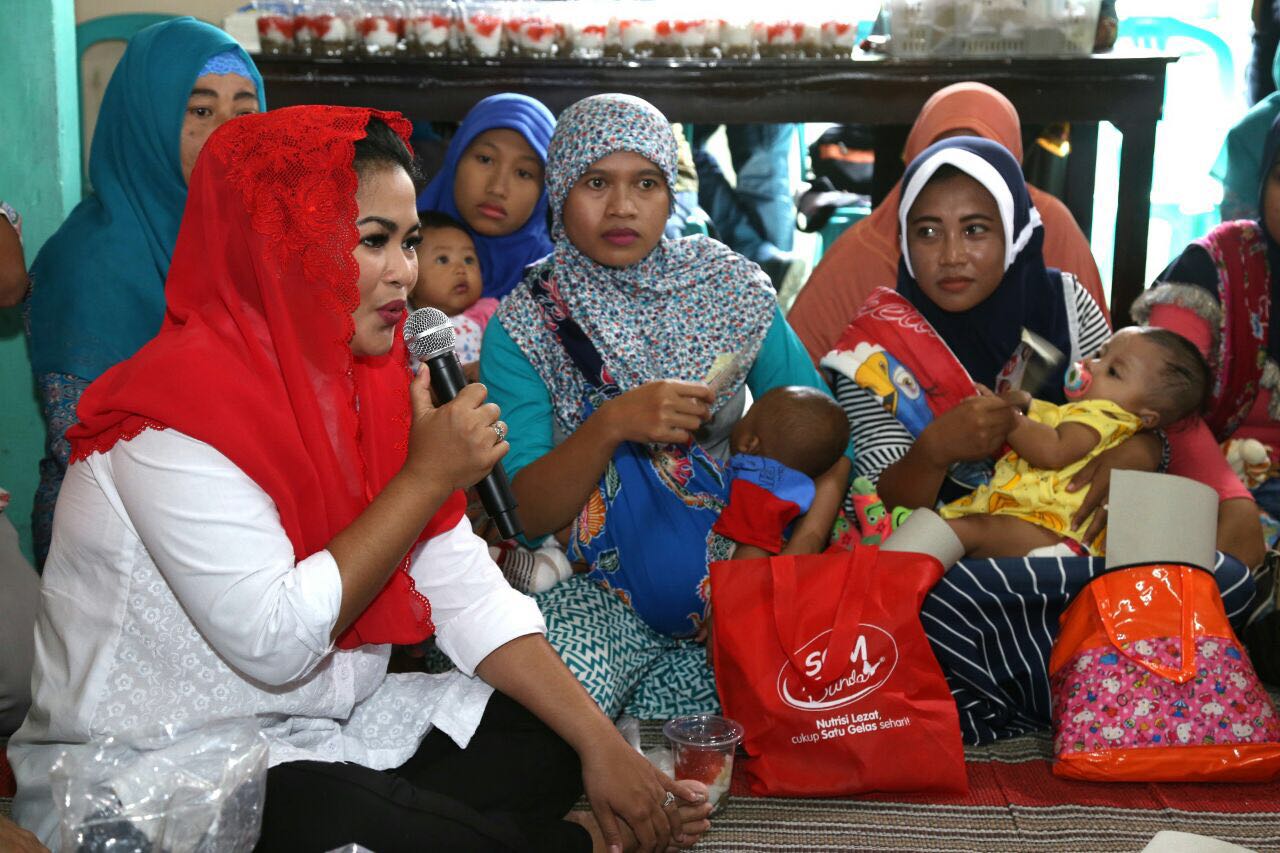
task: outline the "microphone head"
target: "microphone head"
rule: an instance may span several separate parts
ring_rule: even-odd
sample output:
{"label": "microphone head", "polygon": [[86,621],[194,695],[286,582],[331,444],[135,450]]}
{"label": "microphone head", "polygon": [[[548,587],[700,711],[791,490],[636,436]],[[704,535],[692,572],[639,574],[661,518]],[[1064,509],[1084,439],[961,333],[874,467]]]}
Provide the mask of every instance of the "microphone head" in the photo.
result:
{"label": "microphone head", "polygon": [[455,344],[455,331],[448,317],[440,310],[425,306],[410,313],[403,327],[403,337],[408,348],[420,361],[426,361],[454,350]]}

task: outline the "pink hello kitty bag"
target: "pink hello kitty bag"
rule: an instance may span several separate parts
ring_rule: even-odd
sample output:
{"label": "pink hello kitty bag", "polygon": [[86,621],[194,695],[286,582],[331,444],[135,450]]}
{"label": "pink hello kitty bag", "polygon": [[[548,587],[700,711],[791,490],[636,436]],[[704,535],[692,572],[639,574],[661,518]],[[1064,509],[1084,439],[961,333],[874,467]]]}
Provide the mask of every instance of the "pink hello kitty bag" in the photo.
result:
{"label": "pink hello kitty bag", "polygon": [[1066,610],[1050,662],[1054,707],[1055,775],[1098,781],[1268,781],[1280,777],[1280,719],[1226,617],[1217,585],[1209,571],[1182,565],[1158,564],[1122,569],[1097,577]]}

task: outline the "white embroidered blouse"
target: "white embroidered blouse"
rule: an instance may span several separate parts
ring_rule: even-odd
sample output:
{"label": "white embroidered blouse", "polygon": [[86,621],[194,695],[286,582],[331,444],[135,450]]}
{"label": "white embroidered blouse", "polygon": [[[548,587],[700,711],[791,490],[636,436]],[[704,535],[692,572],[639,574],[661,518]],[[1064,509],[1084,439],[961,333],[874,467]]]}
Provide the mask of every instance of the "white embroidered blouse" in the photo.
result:
{"label": "white embroidered blouse", "polygon": [[269,742],[270,765],[297,760],[352,762],[376,769],[394,768],[408,759],[434,725],[465,748],[478,725],[493,689],[473,675],[476,666],[493,650],[517,637],[546,631],[535,602],[509,587],[467,521],[417,547],[410,566],[417,588],[430,600],[438,645],[459,667],[449,674],[388,674],[389,645],[337,650],[329,641],[342,595],[335,559],[324,549],[297,562],[270,497],[216,449],[173,430],[150,430],[69,467],[57,504],[53,542],[43,575],[31,712],[8,746],[18,783],[14,817],[49,844],[56,824],[47,773],[63,749],[164,722],[193,726],[234,717],[255,717]]}

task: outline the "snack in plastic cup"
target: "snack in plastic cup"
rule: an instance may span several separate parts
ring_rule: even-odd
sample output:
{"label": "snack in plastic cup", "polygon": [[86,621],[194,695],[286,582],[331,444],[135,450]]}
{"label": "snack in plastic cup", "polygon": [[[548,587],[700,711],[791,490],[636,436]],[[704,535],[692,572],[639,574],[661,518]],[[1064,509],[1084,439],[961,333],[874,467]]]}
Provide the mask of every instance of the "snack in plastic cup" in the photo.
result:
{"label": "snack in plastic cup", "polygon": [[665,723],[664,732],[672,746],[675,780],[697,780],[707,785],[713,814],[720,809],[728,794],[732,773],[735,750],[743,735],[743,727],[735,721],[721,716],[703,714],[675,718]]}
{"label": "snack in plastic cup", "polygon": [[856,23],[847,20],[832,19],[824,21],[821,25],[823,50],[826,55],[838,58],[850,58],[857,41],[858,28]]}
{"label": "snack in plastic cup", "polygon": [[559,50],[563,28],[552,15],[550,3],[524,2],[509,11],[506,23],[508,44],[512,52],[520,56],[541,59],[554,57]]}
{"label": "snack in plastic cup", "polygon": [[570,23],[568,28],[571,47],[571,54],[572,58],[589,59],[598,59],[604,55],[609,28],[608,19],[590,19],[580,15],[577,19]]}
{"label": "snack in plastic cup", "polygon": [[296,26],[295,9],[291,2],[270,2],[259,5],[259,15],[256,22],[262,54],[281,55],[293,52],[294,31]]}
{"label": "snack in plastic cup", "polygon": [[296,42],[305,54],[315,57],[334,58],[344,56],[352,52],[355,33],[353,5],[341,0],[307,0],[297,15]]}
{"label": "snack in plastic cup", "polygon": [[393,55],[403,49],[406,29],[406,9],[399,0],[381,0],[377,2],[367,3],[363,15],[356,26],[366,54],[372,56],[382,56]]}
{"label": "snack in plastic cup", "polygon": [[417,0],[410,8],[410,18],[407,32],[410,51],[418,55],[434,58],[446,57],[450,54],[454,40],[456,10],[450,0]]}
{"label": "snack in plastic cup", "polygon": [[463,49],[469,57],[487,60],[501,58],[506,52],[504,33],[508,13],[504,3],[491,0],[466,0],[463,6],[462,17],[464,38]]}

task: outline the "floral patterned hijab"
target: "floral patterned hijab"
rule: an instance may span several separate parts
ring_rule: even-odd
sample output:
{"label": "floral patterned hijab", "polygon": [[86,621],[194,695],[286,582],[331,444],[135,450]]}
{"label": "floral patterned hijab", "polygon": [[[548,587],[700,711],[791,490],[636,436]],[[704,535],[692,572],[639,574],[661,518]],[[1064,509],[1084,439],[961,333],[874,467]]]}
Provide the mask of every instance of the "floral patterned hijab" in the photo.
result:
{"label": "floral patterned hijab", "polygon": [[[657,165],[671,187],[676,179],[677,144],[670,124],[656,108],[640,98],[619,94],[589,96],[569,107],[560,117],[549,147],[546,174],[553,218],[551,234],[555,247],[552,255],[528,274],[543,277],[560,310],[567,310],[598,350],[613,381],[624,392],[656,379],[703,381],[719,355],[738,356],[712,409],[717,409],[739,392],[777,310],[775,294],[767,276],[757,266],[719,242],[703,236],[661,241],[642,261],[625,268],[605,267],[583,254],[565,235],[562,211],[571,188],[594,163],[620,150],[639,154]],[[560,426],[570,433],[583,421],[582,402],[587,386],[553,333],[549,331],[526,279],[503,303],[497,315],[504,328],[529,359],[547,386]]]}

